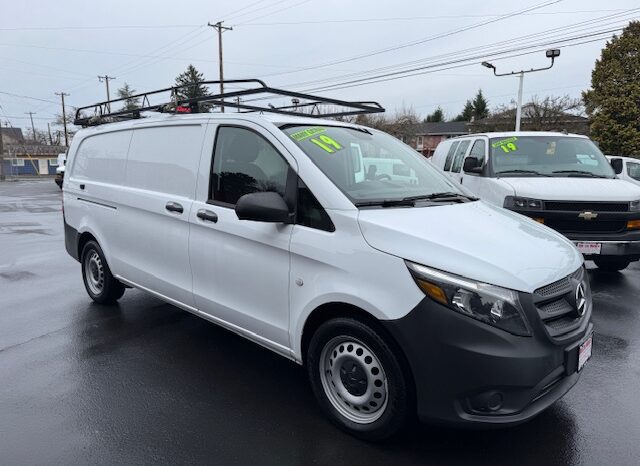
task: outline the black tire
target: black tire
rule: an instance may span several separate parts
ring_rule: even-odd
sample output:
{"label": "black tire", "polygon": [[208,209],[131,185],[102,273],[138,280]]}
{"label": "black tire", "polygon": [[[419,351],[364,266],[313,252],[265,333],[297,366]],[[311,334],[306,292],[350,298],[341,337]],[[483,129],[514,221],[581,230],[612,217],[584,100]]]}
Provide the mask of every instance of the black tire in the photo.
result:
{"label": "black tire", "polygon": [[[340,428],[357,437],[369,441],[382,440],[392,436],[400,431],[414,415],[413,402],[413,383],[405,364],[403,356],[396,347],[375,324],[352,318],[335,318],[324,323],[319,327],[311,338],[307,352],[306,365],[308,374],[313,391],[324,413]],[[345,396],[356,395],[365,403],[351,404],[339,394],[340,390],[350,392]],[[364,420],[355,420],[349,416],[361,415],[371,417]],[[370,397],[369,387],[373,391],[373,395],[382,395],[377,398]],[[364,386],[359,377],[370,379]],[[338,355],[341,343],[345,351]],[[381,400],[381,406],[369,408]],[[356,390],[366,390],[364,394]],[[378,390],[385,393],[374,393]],[[339,389],[333,381],[340,385]],[[378,362],[381,367],[376,369]],[[328,379],[332,382],[330,387]]]}
{"label": "black tire", "polygon": [[602,258],[594,259],[594,262],[598,268],[602,271],[607,272],[616,272],[620,271],[624,269],[629,265],[631,261],[623,258]]}
{"label": "black tire", "polygon": [[113,277],[105,258],[103,252],[97,242],[92,240],[87,242],[82,251],[81,258],[83,281],[87,292],[94,301],[100,304],[106,304],[115,303],[125,293],[125,286]]}

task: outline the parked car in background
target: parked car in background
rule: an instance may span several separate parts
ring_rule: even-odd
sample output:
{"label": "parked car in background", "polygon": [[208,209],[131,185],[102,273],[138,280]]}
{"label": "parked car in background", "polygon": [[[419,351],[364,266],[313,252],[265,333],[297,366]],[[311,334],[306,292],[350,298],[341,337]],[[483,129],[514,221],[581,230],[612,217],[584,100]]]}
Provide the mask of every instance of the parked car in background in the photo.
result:
{"label": "parked car in background", "polygon": [[623,270],[630,262],[640,260],[640,187],[619,179],[609,162],[592,141],[585,136],[550,132],[506,132],[467,135],[446,140],[438,145],[432,161],[450,177],[486,201],[530,217],[563,234],[573,241],[586,259],[592,259],[599,268],[608,271]]}
{"label": "parked car in background", "polygon": [[57,155],[57,165],[55,177],[55,182],[62,190],[63,184],[65,170],[66,153],[62,153]]}
{"label": "parked car in background", "polygon": [[368,440],[391,436],[417,414],[420,419],[469,426],[502,426],[520,424],[548,408],[576,383],[590,354],[593,328],[591,294],[582,256],[567,238],[531,220],[476,199],[398,139],[374,129],[336,121],[268,113],[213,113],[188,115],[167,115],[101,125],[77,132],[70,149],[63,198],[66,249],[80,264],[88,296],[100,303],[113,303],[130,287],[136,287],[243,336],[307,367],[311,386],[325,414],[344,430]]}
{"label": "parked car in background", "polygon": [[619,178],[640,186],[640,158],[627,157],[621,156],[614,156],[608,155],[607,157],[611,163]]}

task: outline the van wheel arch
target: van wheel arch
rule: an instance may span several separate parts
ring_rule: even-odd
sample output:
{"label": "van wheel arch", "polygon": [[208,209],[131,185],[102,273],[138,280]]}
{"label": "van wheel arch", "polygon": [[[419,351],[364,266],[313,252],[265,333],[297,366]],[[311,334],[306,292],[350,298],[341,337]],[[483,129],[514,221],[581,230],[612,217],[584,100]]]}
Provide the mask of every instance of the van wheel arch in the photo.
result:
{"label": "van wheel arch", "polygon": [[415,380],[406,356],[401,347],[393,336],[380,324],[378,319],[368,312],[354,305],[340,302],[324,303],[313,310],[306,320],[303,329],[301,343],[301,353],[303,365],[307,358],[307,352],[311,338],[315,332],[321,325],[329,320],[336,318],[354,318],[368,325],[382,336],[394,348],[413,384]]}
{"label": "van wheel arch", "polygon": [[79,236],[78,241],[77,256],[79,261],[81,260],[82,252],[86,243],[90,241],[94,241],[99,244],[100,244],[97,240],[91,233],[87,232],[84,232]]}

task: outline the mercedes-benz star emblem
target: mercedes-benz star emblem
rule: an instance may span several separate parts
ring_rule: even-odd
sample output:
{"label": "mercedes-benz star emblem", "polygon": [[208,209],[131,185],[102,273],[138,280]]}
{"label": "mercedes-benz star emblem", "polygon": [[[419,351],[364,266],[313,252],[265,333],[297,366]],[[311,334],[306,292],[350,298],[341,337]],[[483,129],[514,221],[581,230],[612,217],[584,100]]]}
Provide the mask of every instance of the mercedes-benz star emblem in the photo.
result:
{"label": "mercedes-benz star emblem", "polygon": [[587,301],[585,295],[584,285],[581,281],[577,286],[575,294],[575,299],[577,311],[579,316],[583,315],[586,309]]}

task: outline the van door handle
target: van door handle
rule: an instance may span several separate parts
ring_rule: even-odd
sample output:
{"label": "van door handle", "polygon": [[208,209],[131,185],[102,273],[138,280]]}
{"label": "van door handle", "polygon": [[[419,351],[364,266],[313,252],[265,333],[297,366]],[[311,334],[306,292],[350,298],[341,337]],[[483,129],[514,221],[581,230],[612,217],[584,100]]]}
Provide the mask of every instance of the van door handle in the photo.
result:
{"label": "van door handle", "polygon": [[184,210],[182,205],[176,202],[168,202],[165,206],[166,210],[171,212],[175,212],[181,214],[182,214]]}
{"label": "van door handle", "polygon": [[197,217],[204,221],[210,221],[214,223],[218,222],[218,218],[217,214],[211,211],[203,209],[197,211]]}
{"label": "van door handle", "polygon": [[82,191],[83,190],[85,189],[85,184],[80,184],[79,187]]}

